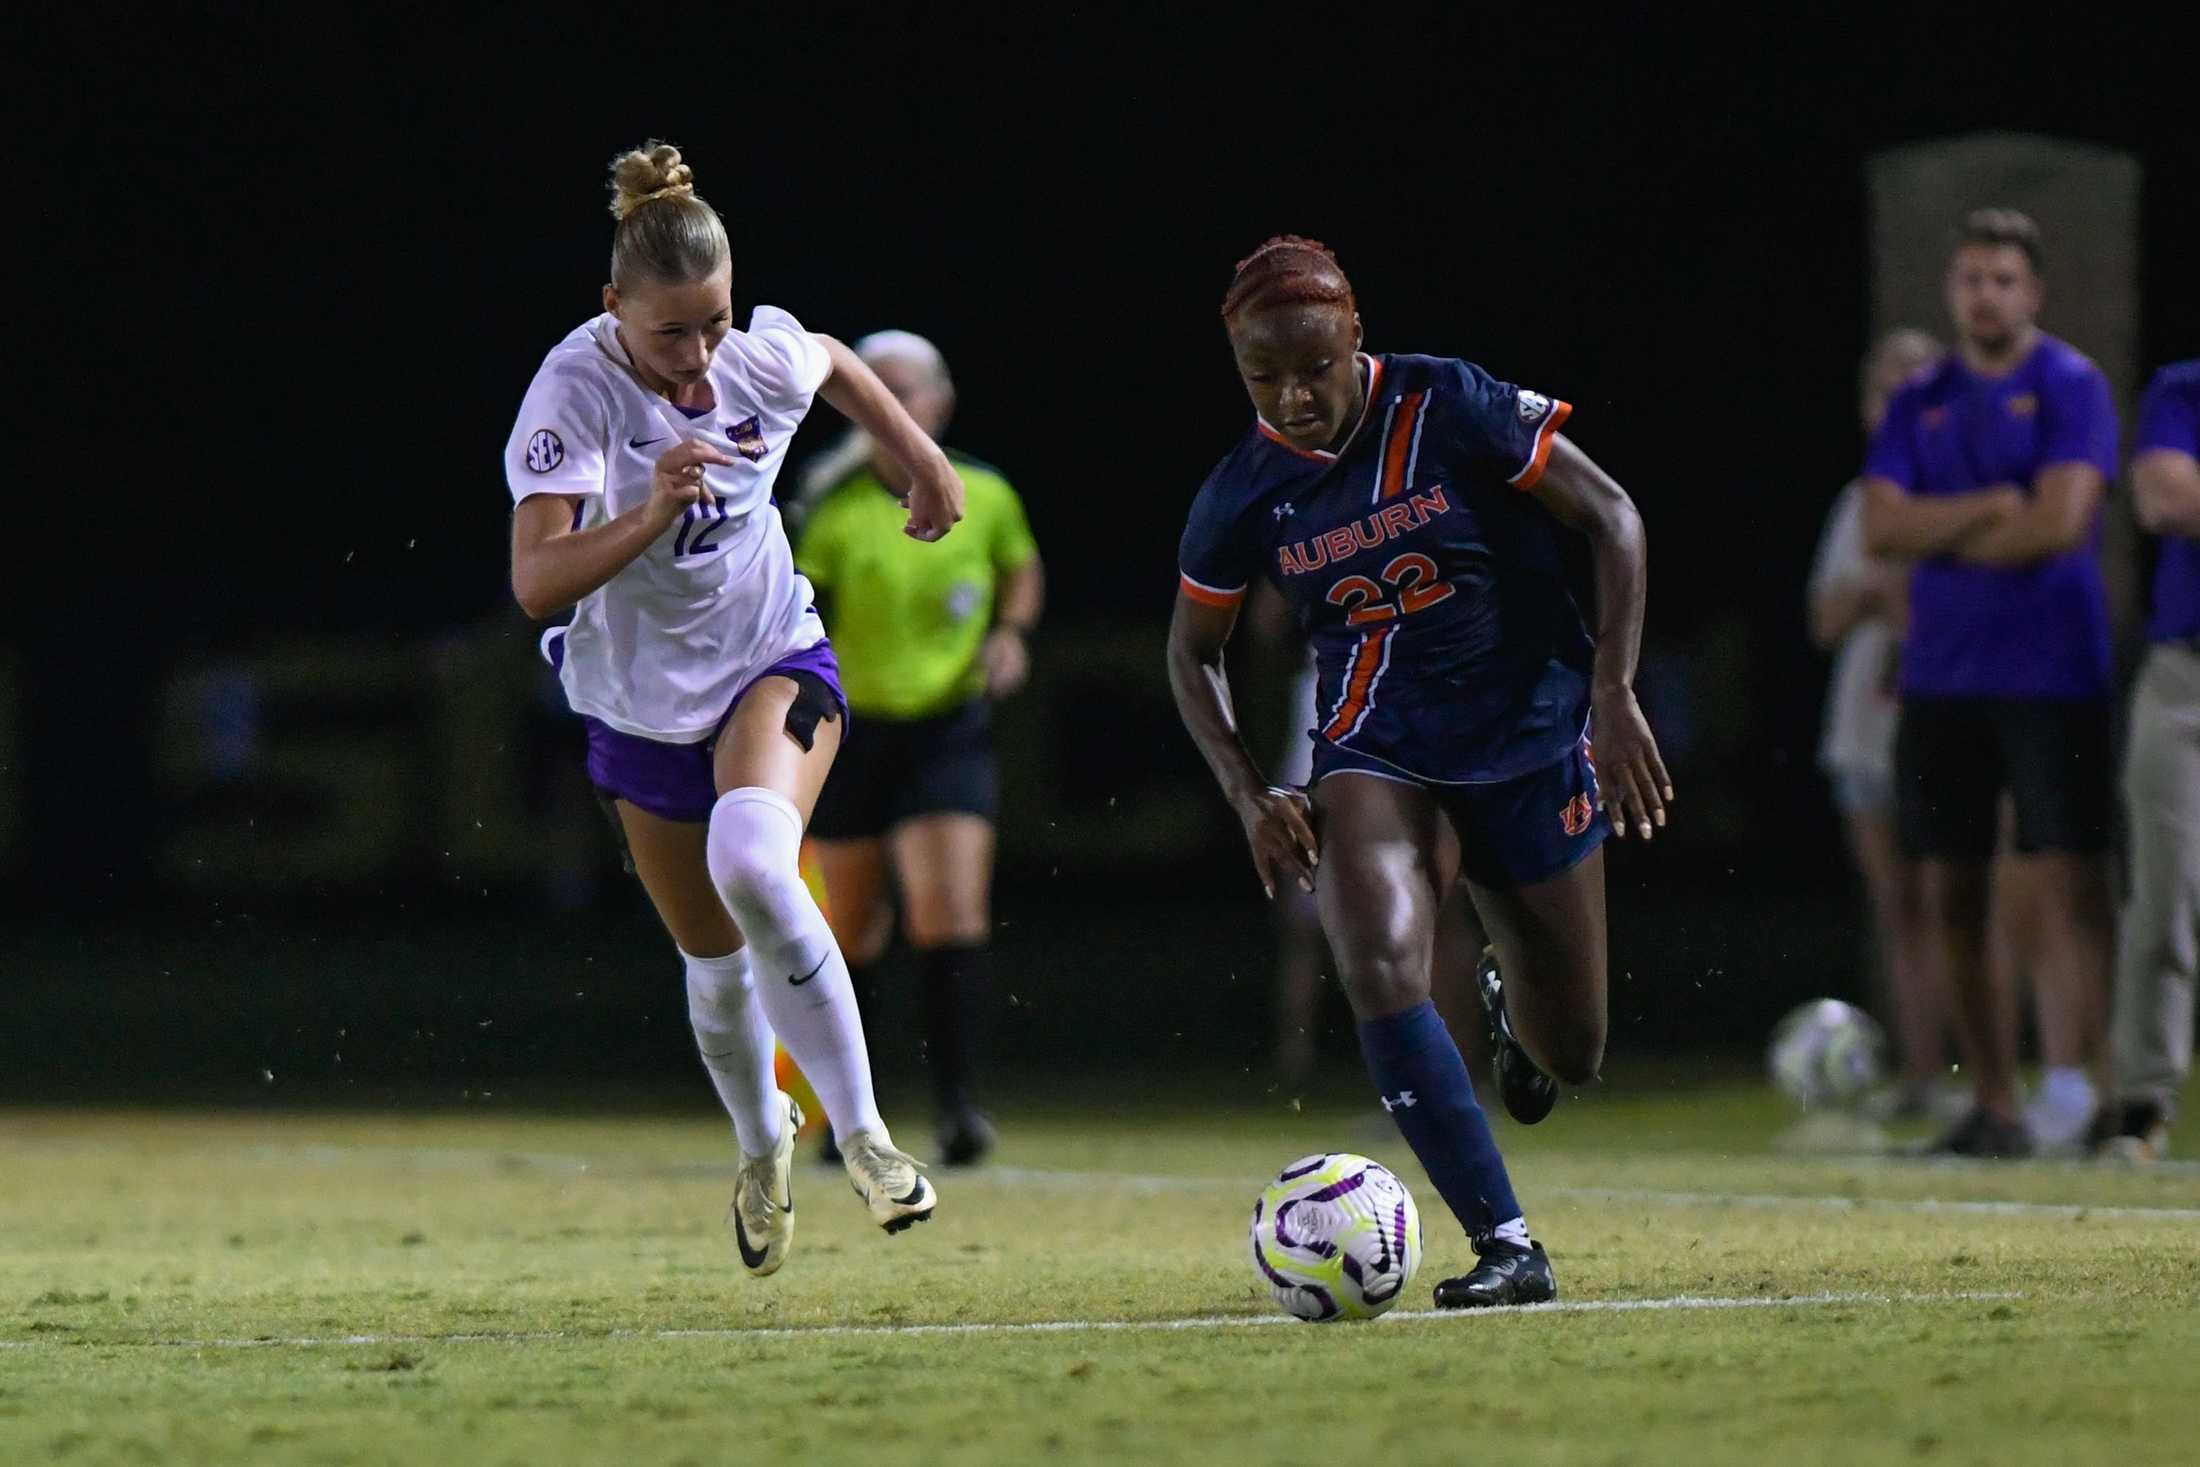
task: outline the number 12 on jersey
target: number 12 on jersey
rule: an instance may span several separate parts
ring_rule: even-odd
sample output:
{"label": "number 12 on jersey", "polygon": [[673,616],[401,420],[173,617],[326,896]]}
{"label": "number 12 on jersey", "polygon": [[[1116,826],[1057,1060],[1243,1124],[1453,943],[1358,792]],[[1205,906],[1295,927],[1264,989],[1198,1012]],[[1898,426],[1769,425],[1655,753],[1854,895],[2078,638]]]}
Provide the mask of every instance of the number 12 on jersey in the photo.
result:
{"label": "number 12 on jersey", "polygon": [[[1381,585],[1364,575],[1353,574],[1336,580],[1325,595],[1328,603],[1347,609],[1347,625],[1356,626],[1391,620],[1400,615],[1416,613],[1451,597],[1457,588],[1440,577],[1436,563],[1426,555],[1410,551],[1393,558],[1380,573]],[[1386,595],[1385,587],[1396,593],[1395,603]]]}
{"label": "number 12 on jersey", "polygon": [[679,530],[675,538],[673,549],[674,558],[684,558],[714,553],[721,547],[714,538],[726,528],[728,517],[723,501],[714,498],[706,503],[691,504],[683,512]]}

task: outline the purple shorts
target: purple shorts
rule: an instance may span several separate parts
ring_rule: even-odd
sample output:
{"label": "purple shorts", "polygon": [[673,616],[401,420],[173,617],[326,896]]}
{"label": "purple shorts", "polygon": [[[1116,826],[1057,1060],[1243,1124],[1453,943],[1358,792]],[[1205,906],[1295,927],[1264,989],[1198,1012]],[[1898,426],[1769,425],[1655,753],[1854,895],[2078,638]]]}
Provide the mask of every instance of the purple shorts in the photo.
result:
{"label": "purple shorts", "polygon": [[[706,823],[718,798],[713,771],[714,746],[727,718],[756,682],[771,676],[797,676],[799,682],[814,679],[828,690],[844,725],[849,712],[830,640],[822,640],[810,647],[791,654],[768,667],[738,690],[713,732],[703,740],[681,744],[667,743],[620,731],[591,716],[582,715],[589,743],[586,764],[589,779],[600,791],[669,821]],[[545,642],[544,651],[555,667],[562,662],[562,638]]]}

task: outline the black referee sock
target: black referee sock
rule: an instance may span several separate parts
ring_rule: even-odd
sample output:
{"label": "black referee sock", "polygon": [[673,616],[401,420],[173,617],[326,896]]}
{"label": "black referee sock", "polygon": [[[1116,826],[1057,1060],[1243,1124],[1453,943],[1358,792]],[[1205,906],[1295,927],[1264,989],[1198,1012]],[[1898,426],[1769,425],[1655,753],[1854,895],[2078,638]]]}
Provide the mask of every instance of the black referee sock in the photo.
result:
{"label": "black referee sock", "polygon": [[969,1104],[974,1057],[982,1044],[982,1029],[989,1005],[991,988],[991,952],[988,943],[927,948],[917,953],[921,964],[928,1055],[936,1101],[943,1116]]}

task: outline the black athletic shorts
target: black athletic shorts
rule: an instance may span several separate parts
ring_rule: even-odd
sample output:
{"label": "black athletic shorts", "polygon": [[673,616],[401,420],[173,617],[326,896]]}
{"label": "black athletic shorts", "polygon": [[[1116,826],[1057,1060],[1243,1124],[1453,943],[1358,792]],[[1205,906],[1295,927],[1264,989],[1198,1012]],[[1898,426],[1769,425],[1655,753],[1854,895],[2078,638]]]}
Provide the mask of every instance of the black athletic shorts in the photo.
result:
{"label": "black athletic shorts", "polygon": [[1904,697],[1895,746],[1896,818],[1900,848],[1911,857],[1985,862],[1996,846],[1999,795],[2006,788],[2014,804],[2016,849],[2023,853],[2097,854],[2108,847],[2112,808],[2110,710],[2106,700],[2079,700]]}
{"label": "black athletic shorts", "polygon": [[927,814],[960,812],[995,820],[999,808],[998,773],[993,746],[989,702],[980,697],[936,716],[908,721],[857,712],[850,720],[845,738],[812,817],[808,834],[823,841],[877,838],[902,821]]}

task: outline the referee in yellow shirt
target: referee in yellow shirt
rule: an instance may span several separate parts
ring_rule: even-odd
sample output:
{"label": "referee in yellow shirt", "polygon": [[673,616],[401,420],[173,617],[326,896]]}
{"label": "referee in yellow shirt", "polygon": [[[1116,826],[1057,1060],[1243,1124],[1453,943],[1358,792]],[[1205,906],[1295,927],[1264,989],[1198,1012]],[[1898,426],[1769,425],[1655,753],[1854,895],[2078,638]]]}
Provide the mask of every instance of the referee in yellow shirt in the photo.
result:
{"label": "referee in yellow shirt", "polygon": [[[1019,498],[997,470],[949,451],[966,487],[965,515],[954,534],[927,545],[902,533],[907,511],[895,496],[897,469],[857,433],[810,474],[795,561],[820,594],[853,717],[809,828],[835,934],[864,994],[893,937],[893,893],[899,894],[903,931],[921,969],[928,1063],[935,1088],[939,1153],[951,1164],[975,1163],[994,1145],[994,1128],[972,1100],[973,1050],[990,998],[990,884],[995,852],[998,776],[991,734],[990,702],[1018,691],[1028,675],[1028,642],[1044,601],[1042,565]],[[952,415],[955,391],[943,357],[929,341],[906,331],[865,336],[854,349],[936,440]]]}

